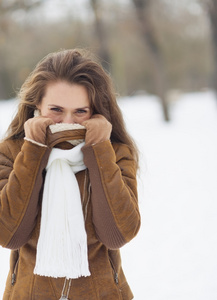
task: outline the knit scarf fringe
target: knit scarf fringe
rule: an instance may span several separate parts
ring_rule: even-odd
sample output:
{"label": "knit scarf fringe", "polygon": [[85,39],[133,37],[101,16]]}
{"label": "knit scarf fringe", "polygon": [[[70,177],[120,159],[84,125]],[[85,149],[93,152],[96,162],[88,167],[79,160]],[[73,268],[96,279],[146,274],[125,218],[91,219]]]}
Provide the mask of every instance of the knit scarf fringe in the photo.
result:
{"label": "knit scarf fringe", "polygon": [[83,162],[83,155],[81,149],[84,144],[84,142],[69,150],[65,150],[53,148],[50,155],[46,169],[47,171],[45,181],[42,204],[42,211],[40,232],[37,247],[36,263],[34,273],[41,276],[75,278],[90,275],[88,263],[87,244],[87,240],[79,188],[75,175],[78,172],[86,168]]}

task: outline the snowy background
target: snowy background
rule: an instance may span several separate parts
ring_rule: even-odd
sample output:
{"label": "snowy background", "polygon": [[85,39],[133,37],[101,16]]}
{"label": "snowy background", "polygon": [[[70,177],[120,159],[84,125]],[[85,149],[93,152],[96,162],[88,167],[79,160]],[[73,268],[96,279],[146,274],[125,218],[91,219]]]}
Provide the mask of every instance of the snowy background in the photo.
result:
{"label": "snowy background", "polygon": [[[211,91],[181,95],[171,104],[171,122],[167,124],[163,122],[160,105],[154,96],[146,95],[127,98],[119,100],[130,133],[135,138],[141,153],[141,166],[138,181],[140,207],[142,218],[142,227],[137,237],[122,249],[123,266],[126,276],[135,296],[135,300],[217,300],[217,158],[217,101]],[[0,101],[0,137],[4,133],[16,108],[16,101]],[[0,247],[0,298],[1,300],[9,265],[9,251]]]}

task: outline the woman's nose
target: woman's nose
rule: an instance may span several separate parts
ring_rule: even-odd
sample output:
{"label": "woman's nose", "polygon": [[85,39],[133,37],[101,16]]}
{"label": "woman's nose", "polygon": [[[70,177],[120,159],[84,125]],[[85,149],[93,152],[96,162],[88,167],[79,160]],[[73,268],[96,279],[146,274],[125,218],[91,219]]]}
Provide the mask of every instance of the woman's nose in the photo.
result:
{"label": "woman's nose", "polygon": [[71,114],[68,114],[64,115],[64,116],[62,120],[62,123],[74,124],[75,123],[75,119],[73,115]]}

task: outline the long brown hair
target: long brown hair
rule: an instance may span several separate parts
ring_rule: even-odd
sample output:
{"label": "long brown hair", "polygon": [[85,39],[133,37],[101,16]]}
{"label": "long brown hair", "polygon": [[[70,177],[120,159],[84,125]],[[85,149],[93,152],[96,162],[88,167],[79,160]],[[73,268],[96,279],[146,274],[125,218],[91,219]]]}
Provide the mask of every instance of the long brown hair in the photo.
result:
{"label": "long brown hair", "polygon": [[112,125],[111,141],[128,145],[135,158],[136,163],[138,163],[138,152],[136,146],[126,130],[122,114],[116,100],[116,96],[110,76],[105,72],[99,62],[88,52],[84,50],[72,49],[74,50],[64,50],[49,54],[38,63],[33,71],[28,77],[22,86],[19,92],[18,97],[20,101],[17,114],[12,121],[8,129],[6,139],[16,139],[25,137],[24,128],[24,123],[30,118],[32,118],[37,105],[41,102],[46,90],[47,85],[49,83],[61,80],[82,85],[86,87],[90,101],[93,114],[102,114]]}

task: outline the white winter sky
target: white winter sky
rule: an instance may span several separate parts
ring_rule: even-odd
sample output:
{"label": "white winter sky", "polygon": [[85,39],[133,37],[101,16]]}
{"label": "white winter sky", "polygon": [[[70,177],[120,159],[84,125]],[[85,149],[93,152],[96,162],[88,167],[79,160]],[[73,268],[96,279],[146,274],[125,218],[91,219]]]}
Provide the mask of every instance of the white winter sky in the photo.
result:
{"label": "white winter sky", "polygon": [[[44,0],[41,6],[30,13],[27,13],[22,10],[17,11],[13,14],[18,20],[22,20],[31,16],[30,21],[36,21],[40,22],[46,18],[46,21],[50,22],[60,20],[68,17],[66,16],[72,16],[75,18],[87,19],[93,17],[92,10],[90,6],[90,0]],[[183,1],[175,0],[163,0],[170,8],[170,12],[176,15],[179,11],[183,9],[187,9],[191,14],[200,15],[202,12],[201,6],[198,4],[197,0],[181,0]],[[123,8],[133,5],[131,0],[119,0],[117,1],[111,0],[108,2],[104,0],[101,0],[100,3],[104,2],[108,5],[112,5],[112,3],[118,4]]]}
{"label": "white winter sky", "polygon": [[[16,19],[21,20],[21,21],[27,17],[31,16],[31,20],[40,22],[46,18],[46,21],[52,22],[53,21],[61,20],[68,17],[68,16],[85,20],[93,17],[92,10],[90,6],[90,0],[44,0],[42,4],[37,8],[31,11],[31,13],[20,10],[14,13]],[[119,5],[125,7],[131,4],[130,0],[118,0]],[[116,1],[112,1],[109,3],[116,3]]]}

